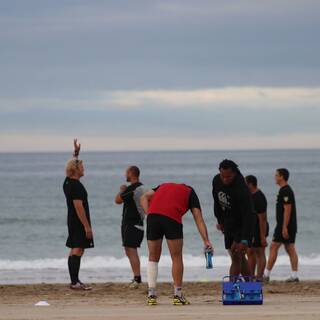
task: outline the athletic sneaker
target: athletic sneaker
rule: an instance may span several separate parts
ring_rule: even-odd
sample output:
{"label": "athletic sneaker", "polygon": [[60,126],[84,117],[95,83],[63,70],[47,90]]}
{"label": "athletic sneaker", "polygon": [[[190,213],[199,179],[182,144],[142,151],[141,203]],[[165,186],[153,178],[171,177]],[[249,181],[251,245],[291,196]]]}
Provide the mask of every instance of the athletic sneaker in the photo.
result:
{"label": "athletic sneaker", "polygon": [[177,296],[176,294],[173,298],[173,305],[190,305],[190,303],[183,295],[181,296]]}
{"label": "athletic sneaker", "polygon": [[286,280],[285,281],[285,282],[290,283],[298,283],[299,282],[299,278],[297,277],[291,277]]}
{"label": "athletic sneaker", "polygon": [[130,284],[129,283],[129,288],[134,289],[138,289],[140,285],[140,283],[133,279],[132,280]]}
{"label": "athletic sneaker", "polygon": [[153,296],[148,296],[147,300],[147,304],[150,305],[157,305],[157,297],[152,295]]}
{"label": "athletic sneaker", "polygon": [[83,290],[85,291],[92,290],[92,287],[83,283],[79,281],[80,282],[75,283],[77,284],[72,284],[70,285],[70,289],[75,290]]}
{"label": "athletic sneaker", "polygon": [[263,282],[265,283],[269,283],[270,281],[270,277],[268,276],[263,276]]}

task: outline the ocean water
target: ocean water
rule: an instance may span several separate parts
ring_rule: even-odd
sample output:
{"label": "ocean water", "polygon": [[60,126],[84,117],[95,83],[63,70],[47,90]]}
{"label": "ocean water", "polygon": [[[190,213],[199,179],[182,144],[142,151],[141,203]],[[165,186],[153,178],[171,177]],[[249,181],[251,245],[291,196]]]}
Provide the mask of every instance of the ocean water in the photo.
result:
{"label": "ocean water", "polygon": [[[129,265],[121,246],[120,227],[122,208],[114,204],[114,197],[124,180],[124,172],[127,166],[134,164],[140,166],[142,182],[151,187],[169,181],[186,183],[194,187],[199,196],[211,239],[215,248],[214,269],[206,271],[201,241],[191,214],[187,213],[184,219],[185,243],[184,247],[185,269],[185,279],[206,281],[219,279],[227,273],[230,260],[223,246],[223,237],[215,228],[216,221],[213,215],[213,202],[211,194],[211,182],[220,161],[225,158],[230,158],[238,163],[243,174],[253,174],[258,177],[260,186],[268,200],[268,216],[272,234],[275,223],[275,201],[278,188],[274,182],[274,170],[279,167],[287,167],[291,173],[290,183],[296,195],[298,214],[298,227],[297,246],[300,257],[300,276],[304,279],[320,279],[320,190],[320,150],[291,150],[289,151],[213,151],[157,152],[82,152],[81,156],[85,164],[85,176],[81,179],[88,192],[96,247],[87,251],[83,260],[81,276],[86,281],[127,281],[131,277]],[[68,250],[65,245],[67,235],[66,220],[67,212],[62,187],[64,179],[64,167],[71,154],[65,153],[33,153],[25,154],[1,153],[0,158],[0,283],[69,282],[66,261]],[[282,278],[287,276],[290,270],[288,258],[282,250],[274,270],[274,278]],[[165,245],[160,265],[160,280],[170,281],[170,259]],[[142,274],[145,279],[147,258],[146,240],[140,251],[142,258]]]}

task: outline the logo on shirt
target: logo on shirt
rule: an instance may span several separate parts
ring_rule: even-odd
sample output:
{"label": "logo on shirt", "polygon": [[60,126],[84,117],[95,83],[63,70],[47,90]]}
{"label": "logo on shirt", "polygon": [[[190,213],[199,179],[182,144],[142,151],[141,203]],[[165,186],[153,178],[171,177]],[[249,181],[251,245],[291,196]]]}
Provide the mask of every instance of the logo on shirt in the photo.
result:
{"label": "logo on shirt", "polygon": [[284,198],[284,202],[288,202],[289,201],[289,197],[287,196],[285,197]]}
{"label": "logo on shirt", "polygon": [[231,209],[231,205],[230,196],[229,196],[225,193],[221,191],[221,192],[218,193],[218,197],[219,201],[221,207],[224,211],[228,209]]}

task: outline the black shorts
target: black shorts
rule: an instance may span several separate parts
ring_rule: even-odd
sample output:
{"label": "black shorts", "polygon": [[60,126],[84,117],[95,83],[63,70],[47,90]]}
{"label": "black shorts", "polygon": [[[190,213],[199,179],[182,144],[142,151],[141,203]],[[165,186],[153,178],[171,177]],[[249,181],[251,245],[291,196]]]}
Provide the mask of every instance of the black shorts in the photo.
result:
{"label": "black shorts", "polygon": [[183,225],[172,219],[166,216],[158,214],[149,214],[147,218],[147,240],[156,240],[163,239],[163,235],[165,238],[170,240],[183,239]]}
{"label": "black shorts", "polygon": [[82,225],[74,224],[69,224],[68,227],[68,238],[66,242],[66,246],[69,248],[80,248],[84,249],[93,248],[94,246],[94,240],[92,239],[87,239],[84,227]]}
{"label": "black shorts", "polygon": [[[252,243],[252,247],[257,248],[261,248],[262,246],[261,242],[260,229],[258,222],[256,227]],[[269,233],[269,225],[267,222],[267,226],[266,235],[264,236],[268,237]]]}
{"label": "black shorts", "polygon": [[143,240],[144,234],[143,226],[137,225],[138,226],[133,225],[130,225],[122,224],[121,228],[122,242],[123,247],[136,248],[140,248],[141,244]]}
{"label": "black shorts", "polygon": [[241,239],[241,237],[240,233],[225,232],[224,235],[225,244],[225,248],[228,250],[231,249],[233,242],[240,243],[241,241],[242,240],[247,240],[248,242],[248,246],[251,247],[252,245],[252,241],[251,239]]}
{"label": "black shorts", "polygon": [[298,233],[294,230],[288,230],[289,236],[289,238],[288,239],[284,239],[282,235],[282,227],[278,227],[278,225],[275,229],[272,241],[274,242],[286,244],[294,244],[296,239],[296,233]]}

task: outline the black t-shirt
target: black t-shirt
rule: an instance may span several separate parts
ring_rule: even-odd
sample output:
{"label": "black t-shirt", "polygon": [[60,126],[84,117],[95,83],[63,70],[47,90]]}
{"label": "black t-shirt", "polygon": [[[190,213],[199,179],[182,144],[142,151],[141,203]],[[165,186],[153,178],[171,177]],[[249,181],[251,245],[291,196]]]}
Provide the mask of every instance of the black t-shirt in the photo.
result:
{"label": "black t-shirt", "polygon": [[[120,196],[123,201],[123,207],[122,224],[125,225],[138,225],[142,226],[143,224],[143,212],[139,211],[139,202],[138,204],[139,199],[136,199],[135,195],[137,195],[137,193],[141,188],[144,185],[140,182],[138,182],[128,186],[125,191],[120,194]],[[143,195],[141,191],[139,195]]]}
{"label": "black t-shirt", "polygon": [[260,233],[260,227],[258,217],[259,214],[266,214],[267,212],[267,202],[266,198],[264,194],[261,190],[257,190],[252,196],[254,208],[254,210],[256,214],[256,221],[255,230]]}
{"label": "black t-shirt", "polygon": [[291,232],[297,232],[297,225],[296,206],[294,193],[290,186],[288,185],[281,188],[280,189],[277,197],[276,212],[277,227],[282,230],[284,217],[284,205],[287,204],[291,204],[291,213],[289,222],[288,226],[288,230]]}
{"label": "black t-shirt", "polygon": [[88,195],[86,190],[82,183],[78,180],[66,177],[65,182],[64,180],[63,188],[66,199],[68,210],[68,227],[79,227],[83,226],[76,212],[73,202],[73,200],[82,200],[83,206],[89,223],[90,225],[90,214],[88,200]]}
{"label": "black t-shirt", "polygon": [[261,190],[257,190],[257,192],[256,192],[252,195],[254,207],[256,214],[262,214],[267,212],[267,202],[266,198],[264,194]]}
{"label": "black t-shirt", "polygon": [[218,221],[218,223],[223,225],[226,234],[236,234],[240,236],[242,240],[248,240],[252,238],[256,217],[253,206],[253,202],[251,194],[247,186],[244,178],[239,171],[233,181],[230,185],[224,185],[221,180],[220,174],[215,176],[212,183],[212,193],[214,201],[214,213]]}

